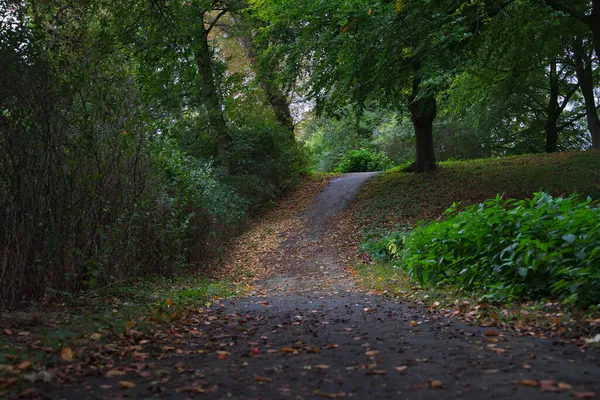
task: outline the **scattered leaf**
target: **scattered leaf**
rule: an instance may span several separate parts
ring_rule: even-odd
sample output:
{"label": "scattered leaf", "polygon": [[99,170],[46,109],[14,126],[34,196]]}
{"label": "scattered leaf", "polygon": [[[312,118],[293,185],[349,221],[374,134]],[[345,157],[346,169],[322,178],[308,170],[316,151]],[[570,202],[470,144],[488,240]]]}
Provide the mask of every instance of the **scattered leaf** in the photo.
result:
{"label": "scattered leaf", "polygon": [[119,387],[125,389],[130,389],[136,387],[136,384],[130,381],[119,381]]}
{"label": "scattered leaf", "polygon": [[62,349],[60,355],[61,359],[68,362],[72,362],[74,357],[72,349],[68,347],[66,347]]}

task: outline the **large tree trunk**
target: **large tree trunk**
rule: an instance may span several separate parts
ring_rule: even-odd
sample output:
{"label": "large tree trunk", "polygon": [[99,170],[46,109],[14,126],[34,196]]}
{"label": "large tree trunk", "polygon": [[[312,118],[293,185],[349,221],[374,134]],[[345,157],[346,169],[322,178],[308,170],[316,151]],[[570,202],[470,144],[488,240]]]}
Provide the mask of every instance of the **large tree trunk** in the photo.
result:
{"label": "large tree trunk", "polygon": [[588,124],[588,128],[591,134],[593,148],[600,148],[600,119],[598,116],[598,108],[595,101],[592,62],[581,42],[576,44],[575,49],[576,75],[580,89],[584,98],[586,114]]}
{"label": "large tree trunk", "polygon": [[195,51],[196,64],[198,69],[201,100],[206,109],[209,126],[209,128],[215,140],[218,158],[226,173],[231,173],[233,166],[233,162],[231,154],[232,144],[232,138],[229,133],[215,83],[212,61],[211,52],[208,42],[208,32],[201,22],[198,42]]}
{"label": "large tree trunk", "polygon": [[415,64],[411,102],[409,108],[415,132],[416,146],[416,158],[414,168],[415,172],[419,173],[432,171],[436,169],[436,161],[434,152],[433,135],[433,125],[437,112],[437,106],[435,97],[430,94],[419,96],[421,82],[419,77],[420,67],[418,59]]}
{"label": "large tree trunk", "polygon": [[[273,83],[274,80],[270,70],[261,70],[258,60],[257,53],[250,36],[246,35],[239,35],[238,40],[244,49],[251,65],[257,76],[258,81],[274,111],[276,117],[280,125],[281,125],[290,131],[293,139],[295,139],[294,134],[294,121],[290,109],[288,100],[284,94],[277,85]],[[244,23],[238,15],[234,18],[238,24]]]}
{"label": "large tree trunk", "polygon": [[546,139],[545,148],[547,153],[552,153],[557,151],[558,129],[558,119],[560,111],[560,107],[558,103],[559,91],[559,78],[557,72],[557,65],[556,61],[552,61],[550,65],[550,95],[547,110],[546,133]]}

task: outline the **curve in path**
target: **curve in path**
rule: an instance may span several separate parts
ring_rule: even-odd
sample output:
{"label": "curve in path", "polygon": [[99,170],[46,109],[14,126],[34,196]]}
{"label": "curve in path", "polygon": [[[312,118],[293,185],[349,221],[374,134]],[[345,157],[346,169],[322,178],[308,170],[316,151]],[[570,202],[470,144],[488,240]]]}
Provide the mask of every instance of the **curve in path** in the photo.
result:
{"label": "curve in path", "polygon": [[[582,352],[576,347],[531,337],[518,337],[509,332],[499,332],[499,336],[487,336],[488,328],[467,326],[454,319],[431,313],[418,306],[360,292],[346,274],[335,248],[336,232],[335,217],[360,186],[373,175],[345,175],[334,181],[320,195],[311,209],[304,213],[305,228],[291,233],[268,261],[276,275],[261,282],[263,295],[223,303],[208,310],[200,310],[189,325],[178,327],[177,337],[159,338],[140,350],[153,355],[144,366],[153,371],[152,376],[129,378],[138,384],[124,394],[115,382],[123,378],[110,379],[101,374],[73,387],[63,388],[56,396],[67,398],[101,398],[123,396],[141,398],[274,399],[352,398],[359,399],[449,399],[453,398],[476,399],[571,399],[571,390],[546,392],[557,385],[538,386],[540,379],[568,383],[576,391],[600,392],[600,366],[597,351]],[[179,352],[165,356],[159,346],[176,346]],[[124,360],[123,365],[134,371],[138,362]]]}

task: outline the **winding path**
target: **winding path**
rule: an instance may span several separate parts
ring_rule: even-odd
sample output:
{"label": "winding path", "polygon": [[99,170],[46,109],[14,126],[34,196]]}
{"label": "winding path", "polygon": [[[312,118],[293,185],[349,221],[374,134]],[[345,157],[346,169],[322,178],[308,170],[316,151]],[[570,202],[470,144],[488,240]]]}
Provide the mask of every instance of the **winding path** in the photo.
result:
{"label": "winding path", "polygon": [[[134,389],[122,390],[116,382],[124,377],[107,378],[104,371],[87,378],[85,383],[63,388],[53,396],[65,398],[111,398],[124,396],[132,398],[282,399],[340,398],[465,399],[571,399],[572,391],[600,393],[600,363],[597,351],[582,352],[576,347],[531,337],[517,337],[508,332],[499,332],[499,336],[486,336],[490,328],[465,326],[457,320],[430,313],[415,305],[361,292],[346,272],[335,245],[337,232],[335,218],[359,188],[372,174],[349,174],[333,180],[302,216],[306,221],[304,230],[290,233],[267,261],[278,271],[275,275],[259,283],[260,289],[255,296],[222,303],[210,309],[198,312],[195,318],[171,337],[158,338],[141,349],[151,357],[143,362],[153,374],[134,375],[140,361],[123,360],[128,380],[136,382]],[[179,349],[165,355],[164,345]],[[547,380],[540,388],[539,380]]]}

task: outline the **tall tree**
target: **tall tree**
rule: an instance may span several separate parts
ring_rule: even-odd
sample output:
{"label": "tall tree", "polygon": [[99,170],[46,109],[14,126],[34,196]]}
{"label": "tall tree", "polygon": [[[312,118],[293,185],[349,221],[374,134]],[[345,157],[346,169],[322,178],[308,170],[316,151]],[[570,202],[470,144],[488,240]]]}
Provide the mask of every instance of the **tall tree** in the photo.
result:
{"label": "tall tree", "polygon": [[465,44],[479,27],[473,19],[480,19],[481,5],[470,2],[448,0],[440,2],[415,1],[321,1],[313,0],[300,3],[289,0],[262,0],[254,2],[255,8],[264,19],[271,46],[262,54],[279,59],[281,72],[287,79],[288,86],[303,89],[315,101],[320,112],[340,109],[349,104],[360,110],[367,102],[372,101],[409,112],[414,126],[416,147],[415,172],[427,172],[436,168],[433,141],[433,123],[437,114],[436,95],[460,65]]}
{"label": "tall tree", "polygon": [[596,56],[600,61],[600,0],[544,0],[546,4],[553,8],[553,9],[564,13],[571,17],[575,21],[586,27],[591,34],[593,47],[595,50]]}
{"label": "tall tree", "polygon": [[574,46],[574,50],[577,80],[583,96],[584,100],[588,129],[591,135],[592,143],[592,148],[600,148],[600,119],[598,113],[598,107],[596,103],[596,98],[594,92],[595,86],[594,79],[593,62],[591,54],[586,48],[586,42],[582,39],[576,39]]}

